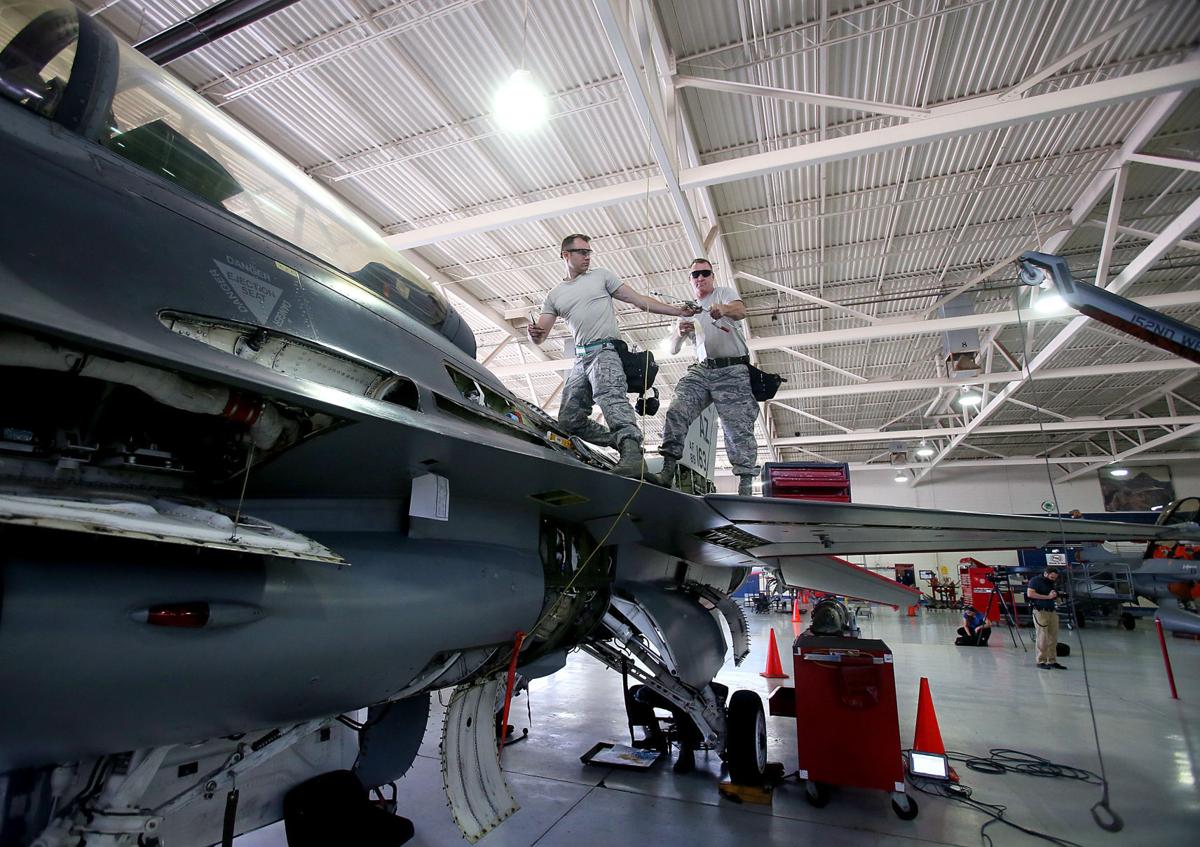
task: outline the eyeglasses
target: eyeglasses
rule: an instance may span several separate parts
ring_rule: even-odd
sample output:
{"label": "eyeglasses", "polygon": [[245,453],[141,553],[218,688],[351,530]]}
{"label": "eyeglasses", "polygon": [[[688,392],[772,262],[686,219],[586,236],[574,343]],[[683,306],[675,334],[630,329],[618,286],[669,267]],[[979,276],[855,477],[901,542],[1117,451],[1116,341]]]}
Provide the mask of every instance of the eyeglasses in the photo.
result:
{"label": "eyeglasses", "polygon": [[706,278],[712,276],[713,271],[708,269],[702,270],[693,270],[690,275],[692,279],[702,278]]}
{"label": "eyeglasses", "polygon": [[563,251],[563,252],[576,254],[584,258],[589,257],[593,254],[593,250],[584,248],[569,248]]}

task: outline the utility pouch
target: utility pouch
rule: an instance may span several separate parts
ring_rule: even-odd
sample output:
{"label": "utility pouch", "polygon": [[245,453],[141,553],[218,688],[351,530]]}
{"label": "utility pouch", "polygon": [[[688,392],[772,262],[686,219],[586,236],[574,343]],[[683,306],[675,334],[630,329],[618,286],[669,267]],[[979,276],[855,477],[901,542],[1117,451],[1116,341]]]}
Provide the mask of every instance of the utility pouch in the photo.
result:
{"label": "utility pouch", "polygon": [[756,401],[763,402],[773,399],[781,384],[787,380],[776,374],[766,372],[752,365],[748,365],[750,383],[752,395]]}
{"label": "utility pouch", "polygon": [[627,392],[640,395],[649,391],[653,386],[658,373],[659,369],[652,352],[648,350],[636,352],[630,351],[627,344],[622,340],[617,339],[613,343],[616,351],[620,357],[627,382]]}

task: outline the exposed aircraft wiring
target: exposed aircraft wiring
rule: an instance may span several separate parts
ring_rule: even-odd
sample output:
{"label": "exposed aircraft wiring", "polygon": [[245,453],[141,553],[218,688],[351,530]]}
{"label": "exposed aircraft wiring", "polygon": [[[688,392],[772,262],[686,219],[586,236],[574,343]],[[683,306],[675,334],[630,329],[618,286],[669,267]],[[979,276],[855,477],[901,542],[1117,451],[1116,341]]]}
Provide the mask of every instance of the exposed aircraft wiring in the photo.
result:
{"label": "exposed aircraft wiring", "polygon": [[[1074,630],[1079,649],[1084,683],[1096,751],[1100,769],[1099,781],[1102,791],[1101,799],[1091,807],[1092,817],[1098,826],[1108,832],[1120,832],[1124,826],[1123,818],[1112,808],[1110,800],[1110,787],[1107,777],[1087,663],[1085,643],[1080,628],[1075,626]],[[1048,449],[1043,451],[1044,466],[1049,483],[1064,551],[1067,548],[1063,513],[1051,467]],[[1027,327],[1021,307],[1021,299],[1018,292],[1016,299],[1016,308],[1023,349],[1027,349]],[[1049,446],[1049,440],[1046,436],[1041,408],[1035,397],[1030,399],[1038,414],[1036,422],[1044,444]],[[1029,366],[1029,356],[1022,361],[1026,383],[1032,383],[1035,377]],[[1100,811],[1109,816],[1105,820]]]}
{"label": "exposed aircraft wiring", "polygon": [[230,541],[237,541],[237,531],[240,520],[241,511],[243,506],[253,459],[254,445],[252,441],[248,447],[246,463],[243,473],[243,481],[231,533]]}

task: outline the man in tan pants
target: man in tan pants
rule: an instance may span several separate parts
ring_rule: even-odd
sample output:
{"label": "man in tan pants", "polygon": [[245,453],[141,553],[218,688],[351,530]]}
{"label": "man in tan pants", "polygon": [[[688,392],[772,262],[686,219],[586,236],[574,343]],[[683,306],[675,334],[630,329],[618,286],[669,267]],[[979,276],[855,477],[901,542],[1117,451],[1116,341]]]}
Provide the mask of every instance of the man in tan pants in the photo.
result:
{"label": "man in tan pants", "polygon": [[1033,609],[1033,619],[1036,631],[1037,664],[1040,669],[1067,669],[1057,661],[1057,641],[1059,622],[1056,606],[1058,595],[1055,586],[1059,574],[1057,569],[1047,566],[1041,576],[1036,577],[1029,581],[1026,591],[1026,599]]}

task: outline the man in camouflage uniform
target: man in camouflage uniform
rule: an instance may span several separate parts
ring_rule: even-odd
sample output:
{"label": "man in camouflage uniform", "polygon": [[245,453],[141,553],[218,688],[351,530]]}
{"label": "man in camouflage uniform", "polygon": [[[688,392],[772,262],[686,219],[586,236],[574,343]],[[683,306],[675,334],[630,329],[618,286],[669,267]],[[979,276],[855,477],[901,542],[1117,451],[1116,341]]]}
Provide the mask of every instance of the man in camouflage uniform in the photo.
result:
{"label": "man in camouflage uniform", "polygon": [[661,453],[665,457],[660,482],[671,486],[687,431],[693,421],[711,404],[715,404],[722,425],[727,455],[739,480],[738,494],[746,496],[752,495],[752,484],[757,472],[757,444],[753,428],[760,409],[751,392],[749,373],[749,350],[736,323],[746,318],[745,306],[734,289],[726,286],[715,287],[712,266],[707,259],[695,259],[690,271],[696,302],[704,309],[695,320],[681,320],[672,338],[671,349],[676,354],[686,338],[694,341],[697,361],[676,385],[674,397],[666,417]]}
{"label": "man in camouflage uniform", "polygon": [[[638,479],[643,474],[642,436],[628,398],[628,384],[620,358],[613,343],[619,338],[613,299],[620,300],[652,313],[683,317],[692,316],[693,310],[669,305],[636,292],[608,270],[590,267],[592,253],[589,236],[574,233],[563,240],[560,251],[566,267],[567,277],[546,296],[539,318],[528,327],[529,338],[540,346],[559,316],[566,320],[574,336],[576,360],[563,389],[558,420],[567,432],[597,445],[617,447],[621,457],[613,472]],[[607,428],[589,418],[595,403],[602,409]]]}

